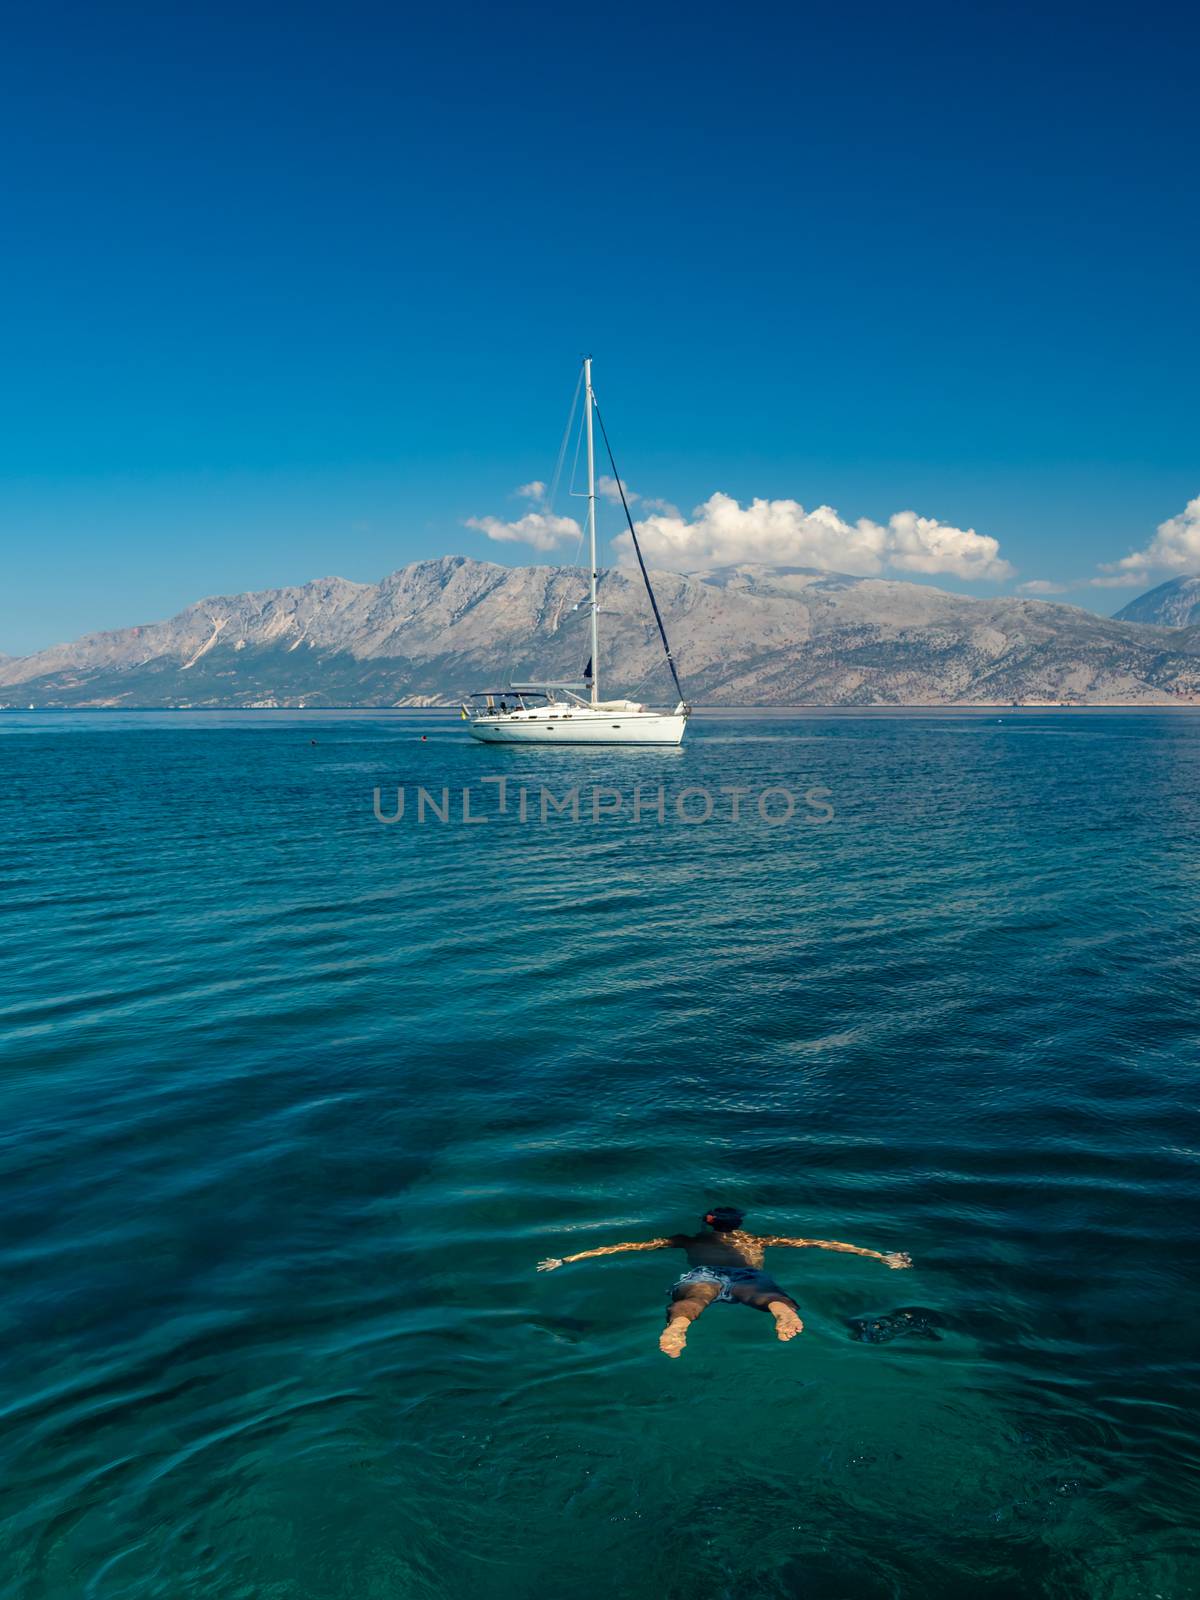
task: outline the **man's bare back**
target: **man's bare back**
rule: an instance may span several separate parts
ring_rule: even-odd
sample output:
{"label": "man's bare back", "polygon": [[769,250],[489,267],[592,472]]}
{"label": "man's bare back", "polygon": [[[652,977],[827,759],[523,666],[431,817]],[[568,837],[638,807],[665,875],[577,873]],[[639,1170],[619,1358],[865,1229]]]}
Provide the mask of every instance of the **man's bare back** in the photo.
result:
{"label": "man's bare back", "polygon": [[841,1242],[810,1238],[752,1234],[742,1229],[743,1214],[735,1208],[718,1207],[703,1218],[709,1229],[693,1235],[677,1234],[651,1240],[598,1247],[563,1258],[548,1258],[539,1263],[538,1271],[552,1271],[570,1262],[619,1253],[676,1248],[685,1251],[689,1269],[674,1285],[667,1313],[667,1325],[659,1340],[660,1348],[670,1357],[678,1357],[686,1343],[688,1327],[715,1300],[740,1303],[772,1314],[779,1340],[787,1342],[804,1329],[797,1304],[764,1269],[765,1250],[770,1247],[817,1248],[870,1257],[898,1270],[912,1266],[911,1259],[903,1252],[883,1253]]}

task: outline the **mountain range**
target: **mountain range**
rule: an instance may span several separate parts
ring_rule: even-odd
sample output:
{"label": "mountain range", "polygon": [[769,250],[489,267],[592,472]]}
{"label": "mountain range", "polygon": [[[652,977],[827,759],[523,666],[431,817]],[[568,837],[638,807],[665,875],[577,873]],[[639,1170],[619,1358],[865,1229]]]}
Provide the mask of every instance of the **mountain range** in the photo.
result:
{"label": "mountain range", "polygon": [[[1200,601],[1200,579],[1172,580],[1109,619],[1072,606],[1021,598],[974,599],[920,584],[799,569],[742,566],[701,574],[657,573],[653,579],[688,697],[693,703],[730,706],[1075,703],[1139,704],[1188,702],[1200,695],[1200,626],[1162,625],[1185,610],[1189,624]],[[588,653],[584,579],[578,568],[500,565],[457,556],[410,564],[373,585],[331,577],[288,588],[205,599],[166,621],[98,633],[21,658],[0,658],[0,704],[45,707],[229,707],[414,706],[452,704],[471,690],[505,687],[512,679],[579,679]],[[672,697],[655,626],[638,576],[616,568],[601,575],[602,692],[663,702]]]}

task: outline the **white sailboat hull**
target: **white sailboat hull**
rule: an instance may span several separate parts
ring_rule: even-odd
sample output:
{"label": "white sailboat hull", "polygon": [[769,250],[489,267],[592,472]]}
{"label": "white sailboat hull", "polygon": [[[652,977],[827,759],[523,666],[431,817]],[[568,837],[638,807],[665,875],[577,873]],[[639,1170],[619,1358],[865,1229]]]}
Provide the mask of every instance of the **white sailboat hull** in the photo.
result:
{"label": "white sailboat hull", "polygon": [[473,737],[485,742],[517,744],[659,745],[678,746],[683,740],[687,719],[685,712],[597,712],[577,706],[569,710],[526,712],[477,716],[471,721],[470,730]]}

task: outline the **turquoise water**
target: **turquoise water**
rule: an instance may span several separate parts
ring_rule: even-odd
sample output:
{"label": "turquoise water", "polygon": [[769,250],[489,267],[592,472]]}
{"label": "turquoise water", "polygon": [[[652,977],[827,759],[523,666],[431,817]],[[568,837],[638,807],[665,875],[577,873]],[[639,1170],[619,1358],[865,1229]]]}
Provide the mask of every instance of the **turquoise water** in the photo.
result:
{"label": "turquoise water", "polygon": [[[1179,712],[699,718],[683,752],[525,752],[476,746],[449,719],[411,715],[9,715],[0,719],[0,1002],[3,1273],[2,1594],[23,1599],[517,1597],[1178,1597],[1200,1593],[1197,1523],[1197,993],[1200,986],[1200,719]],[[675,1255],[622,1256],[535,1275],[539,1257],[689,1228],[713,1202],[739,1202],[759,1231],[829,1236],[914,1255],[906,1274],[846,1255],[775,1251],[767,1262],[803,1305],[805,1335],[782,1347],[764,1316],[720,1305],[705,1313],[678,1363],[655,1349]],[[498,776],[582,789],[584,815],[416,823],[415,784],[494,814]],[[680,789],[746,786],[744,820],[683,825],[672,809]],[[792,822],[768,827],[753,801],[764,786],[828,789],[829,822],[801,799]],[[941,1337],[862,1343],[853,1322],[915,1307]],[[627,815],[634,783],[665,789],[666,817]],[[586,820],[594,784],[624,795],[621,816]],[[407,789],[404,820],[376,822],[372,788],[389,804]]]}

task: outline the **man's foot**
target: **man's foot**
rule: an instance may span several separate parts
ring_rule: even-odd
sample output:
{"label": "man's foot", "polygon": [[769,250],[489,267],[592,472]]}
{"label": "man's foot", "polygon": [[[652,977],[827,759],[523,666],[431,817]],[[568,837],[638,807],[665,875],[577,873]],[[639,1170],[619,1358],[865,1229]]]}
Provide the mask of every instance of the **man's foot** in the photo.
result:
{"label": "man's foot", "polygon": [[674,1359],[679,1357],[686,1344],[688,1325],[688,1318],[676,1318],[669,1323],[662,1333],[659,1343],[660,1349],[668,1356]]}
{"label": "man's foot", "polygon": [[772,1302],[768,1308],[775,1319],[777,1337],[782,1342],[788,1342],[803,1331],[804,1324],[794,1309],[779,1302]]}

